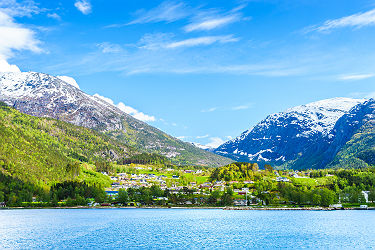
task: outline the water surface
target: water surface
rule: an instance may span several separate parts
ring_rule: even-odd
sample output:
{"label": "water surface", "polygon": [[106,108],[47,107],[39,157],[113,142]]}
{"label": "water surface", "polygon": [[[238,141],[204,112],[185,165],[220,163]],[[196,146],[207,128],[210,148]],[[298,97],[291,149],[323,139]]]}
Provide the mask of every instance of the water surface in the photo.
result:
{"label": "water surface", "polygon": [[375,211],[235,211],[208,209],[33,209],[25,210],[0,210],[0,248],[153,248],[301,248],[375,248]]}

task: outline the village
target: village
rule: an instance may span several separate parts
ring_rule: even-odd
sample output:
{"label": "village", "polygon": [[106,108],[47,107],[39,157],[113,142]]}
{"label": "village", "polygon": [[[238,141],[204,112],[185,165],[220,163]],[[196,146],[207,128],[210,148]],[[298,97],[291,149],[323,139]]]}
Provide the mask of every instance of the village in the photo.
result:
{"label": "village", "polygon": [[[278,183],[293,183],[296,185],[320,185],[322,180],[326,181],[325,185],[335,178],[332,174],[326,174],[320,178],[310,178],[310,171],[297,171],[299,170],[288,171],[274,170],[265,174],[265,170],[255,170],[263,175],[261,180],[232,180],[228,181],[222,180],[210,180],[210,171],[203,169],[185,169],[185,170],[170,168],[157,168],[153,166],[131,164],[117,173],[109,174],[105,172],[102,173],[110,178],[112,182],[111,186],[105,189],[106,194],[114,199],[118,196],[120,190],[138,190],[142,188],[149,188],[157,186],[163,191],[163,195],[159,197],[153,197],[154,204],[193,205],[206,205],[215,192],[222,194],[230,190],[232,199],[232,205],[237,206],[247,206],[266,205],[269,203],[268,196],[274,196],[274,199],[281,199],[278,193],[271,190],[263,190],[259,191],[259,183],[265,180],[272,183],[277,186]],[[184,198],[172,201],[168,199],[169,195],[184,196]],[[368,203],[368,191],[363,191],[362,193]],[[134,204],[143,205],[140,203],[132,203]],[[291,202],[288,204],[295,204]],[[289,203],[284,201],[285,204]]]}

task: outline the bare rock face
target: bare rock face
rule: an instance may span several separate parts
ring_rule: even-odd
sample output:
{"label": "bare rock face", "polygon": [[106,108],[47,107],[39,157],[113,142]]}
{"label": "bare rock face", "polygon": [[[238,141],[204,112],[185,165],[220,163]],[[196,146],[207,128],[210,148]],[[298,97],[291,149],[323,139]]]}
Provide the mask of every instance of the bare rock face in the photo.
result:
{"label": "bare rock face", "polygon": [[221,165],[230,162],[230,160],[206,151],[199,149],[188,143],[183,142],[143,122],[136,119],[122,111],[115,106],[95,96],[88,95],[73,85],[57,77],[42,73],[32,72],[24,72],[20,73],[0,73],[0,100],[22,112],[31,115],[41,117],[48,117],[65,121],[77,125],[93,129],[107,134],[141,151],[158,153],[180,162],[203,165]]}

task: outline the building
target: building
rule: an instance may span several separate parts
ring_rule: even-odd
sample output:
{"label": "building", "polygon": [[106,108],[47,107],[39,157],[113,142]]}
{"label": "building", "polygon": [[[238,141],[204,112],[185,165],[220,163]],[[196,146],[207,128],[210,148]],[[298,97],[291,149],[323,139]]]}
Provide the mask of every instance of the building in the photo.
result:
{"label": "building", "polygon": [[362,193],[366,201],[366,203],[370,203],[369,202],[368,198],[370,191],[364,191],[360,192]]}

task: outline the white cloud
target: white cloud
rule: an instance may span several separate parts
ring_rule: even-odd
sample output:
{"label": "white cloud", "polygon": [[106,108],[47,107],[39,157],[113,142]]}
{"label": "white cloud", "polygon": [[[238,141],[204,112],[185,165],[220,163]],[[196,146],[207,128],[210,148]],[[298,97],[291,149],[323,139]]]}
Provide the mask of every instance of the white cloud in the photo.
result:
{"label": "white cloud", "polygon": [[344,75],[339,77],[339,80],[361,80],[375,77],[375,74],[352,74],[350,75]]}
{"label": "white cloud", "polygon": [[113,101],[112,99],[102,96],[96,93],[96,94],[93,95],[93,96],[98,98],[108,103],[109,104],[114,105],[112,106],[116,106]]}
{"label": "white cloud", "polygon": [[[147,11],[145,10],[140,10],[135,14],[139,17],[127,24],[137,24],[157,22],[173,22],[184,18],[188,16],[190,12],[184,3],[180,2],[171,2],[165,1],[153,9]],[[116,25],[119,26],[124,26],[122,25]],[[111,26],[116,26],[115,24]]]}
{"label": "white cloud", "polygon": [[30,17],[33,14],[37,14],[45,10],[39,8],[34,1],[30,0],[24,1],[21,3],[19,3],[15,0],[1,0],[0,3],[0,11],[10,16],[15,16],[22,17],[26,16]]}
{"label": "white cloud", "polygon": [[242,105],[234,107],[231,109],[237,111],[238,110],[242,110],[249,109],[249,106],[247,105]]}
{"label": "white cloud", "polygon": [[89,1],[85,0],[78,0],[80,1],[76,1],[74,5],[79,11],[85,15],[89,14],[90,12],[91,14],[92,8],[91,3]]}
{"label": "white cloud", "polygon": [[80,89],[79,85],[78,84],[74,78],[67,76],[56,76],[56,77],[69,84],[79,89]]}
{"label": "white cloud", "polygon": [[197,22],[192,23],[184,27],[185,32],[200,31],[204,31],[211,30],[217,28],[219,28],[234,22],[238,21],[241,17],[237,14],[227,16],[214,18],[206,18]]}
{"label": "white cloud", "polygon": [[122,51],[123,50],[121,46],[117,44],[115,44],[108,42],[105,42],[97,44],[97,47],[101,49],[102,53],[117,53]]}
{"label": "white cloud", "polygon": [[200,111],[204,113],[209,112],[213,112],[217,110],[219,108],[215,107],[213,107],[211,108],[202,110]]}
{"label": "white cloud", "polygon": [[49,13],[48,12],[47,17],[52,18],[57,20],[61,20],[61,17],[56,13]]}
{"label": "white cloud", "polygon": [[362,28],[362,27],[375,25],[375,9],[369,11],[355,14],[337,19],[329,20],[325,21],[323,25],[316,27],[312,28],[312,30],[314,30],[322,32],[327,32],[333,30],[333,29],[349,27],[358,28]]}
{"label": "white cloud", "polygon": [[121,110],[137,119],[146,122],[152,122],[156,120],[157,119],[153,116],[147,115],[142,112],[140,112],[137,110],[129,106],[127,106],[123,103],[121,101],[118,105],[117,103],[117,107]]}
{"label": "white cloud", "polygon": [[146,122],[152,122],[156,120],[157,119],[153,116],[148,115],[143,113],[132,107],[126,105],[122,102],[121,102],[116,105],[115,104],[112,99],[102,96],[98,94],[94,94],[93,96],[98,98],[118,108],[124,112],[130,115],[139,120]]}
{"label": "white cloud", "polygon": [[21,72],[19,68],[15,65],[10,65],[6,60],[2,59],[0,59],[0,72]]}
{"label": "white cloud", "polygon": [[210,136],[207,134],[206,135],[200,136],[196,136],[196,139],[200,139],[207,138]]}
{"label": "white cloud", "polygon": [[211,137],[210,140],[211,141],[204,146],[207,146],[211,148],[216,148],[223,144],[225,141],[222,139],[218,137]]}
{"label": "white cloud", "polygon": [[[11,15],[16,15],[23,16],[19,13],[22,9],[21,6],[15,5],[16,9],[8,8],[2,8],[5,6],[4,3],[0,3],[0,66],[0,71],[6,72],[4,71],[20,72],[19,68],[15,65],[10,65],[6,60],[14,56],[13,55],[14,51],[24,50],[28,50],[37,53],[43,52],[39,46],[40,42],[39,40],[35,38],[35,32],[30,29],[26,28],[15,22]],[[33,12],[30,10],[24,9],[24,16]],[[5,1],[5,4],[13,3],[15,1]]]}
{"label": "white cloud", "polygon": [[39,46],[40,41],[35,38],[35,32],[16,23],[14,21],[10,16],[0,10],[0,32],[1,36],[0,43],[0,58],[6,59],[11,57],[13,54],[13,50],[29,50],[38,53],[42,51]]}
{"label": "white cloud", "polygon": [[238,38],[234,38],[231,34],[226,36],[207,36],[195,38],[192,38],[180,41],[169,43],[164,47],[169,48],[190,47],[202,45],[209,45],[217,42],[222,43],[224,43],[235,42],[239,40]]}

